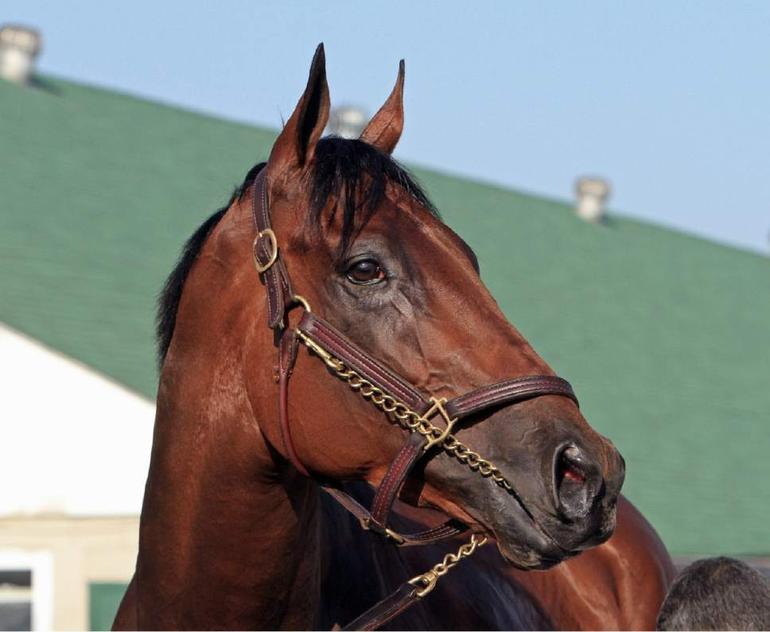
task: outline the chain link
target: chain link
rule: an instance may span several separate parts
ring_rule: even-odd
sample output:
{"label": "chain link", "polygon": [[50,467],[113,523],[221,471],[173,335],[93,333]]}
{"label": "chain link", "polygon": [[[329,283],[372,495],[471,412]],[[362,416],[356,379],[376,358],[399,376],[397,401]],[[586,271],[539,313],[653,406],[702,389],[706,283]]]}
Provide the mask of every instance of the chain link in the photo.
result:
{"label": "chain link", "polygon": [[487,542],[487,536],[477,536],[477,534],[472,534],[470,541],[461,545],[456,553],[449,553],[445,555],[442,561],[437,564],[430,570],[409,580],[409,583],[416,588],[416,594],[420,599],[433,590],[439,578],[447,574],[449,570],[455,566],[464,558],[468,557]]}
{"label": "chain link", "polygon": [[[321,358],[330,369],[351,388],[388,415],[392,416],[403,428],[416,432],[430,440],[436,440],[444,434],[444,430],[434,425],[430,421],[372,383],[309,337],[301,330],[297,329],[296,332],[301,341],[312,351]],[[511,493],[514,489],[496,466],[476,452],[467,447],[452,434],[447,434],[440,443],[441,447],[456,459],[481,475],[491,479],[497,484]]]}

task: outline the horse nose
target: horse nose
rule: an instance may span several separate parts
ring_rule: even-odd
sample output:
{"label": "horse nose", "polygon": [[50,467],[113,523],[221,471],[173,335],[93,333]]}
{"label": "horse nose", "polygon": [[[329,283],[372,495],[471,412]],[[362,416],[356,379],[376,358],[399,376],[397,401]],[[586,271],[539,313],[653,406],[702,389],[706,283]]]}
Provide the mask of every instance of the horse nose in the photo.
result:
{"label": "horse nose", "polygon": [[557,511],[564,519],[572,521],[584,518],[591,512],[597,500],[605,491],[605,482],[599,465],[595,459],[585,450],[573,443],[560,445],[554,453],[553,462],[553,483],[554,503]]}

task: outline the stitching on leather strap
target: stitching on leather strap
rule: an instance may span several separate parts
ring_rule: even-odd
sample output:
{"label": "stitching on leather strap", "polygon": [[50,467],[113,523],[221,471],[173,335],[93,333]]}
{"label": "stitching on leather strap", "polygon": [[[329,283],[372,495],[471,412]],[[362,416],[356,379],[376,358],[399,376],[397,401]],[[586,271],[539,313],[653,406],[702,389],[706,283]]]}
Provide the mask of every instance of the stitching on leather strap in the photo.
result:
{"label": "stitching on leather strap", "polygon": [[400,398],[411,404],[418,401],[421,405],[425,401],[402,383],[400,379],[394,377],[383,367],[369,358],[361,351],[329,329],[319,328],[316,334],[340,355],[343,360],[350,361],[354,368],[362,369],[362,373],[376,381],[378,385],[392,391]]}
{"label": "stitching on leather strap", "polygon": [[451,416],[463,417],[491,406],[519,401],[529,398],[549,394],[567,396],[579,405],[578,401],[569,383],[561,378],[554,376],[532,376],[504,381],[477,389],[453,399],[447,403],[447,410]]}
{"label": "stitching on leather strap", "polygon": [[[275,264],[261,275],[267,290],[268,314],[268,324],[270,328],[274,329],[282,323],[285,307],[285,294],[289,292],[288,273],[283,262],[279,259]],[[252,214],[258,234],[271,227],[267,194],[267,183],[266,168],[265,166],[255,178],[252,198]],[[268,248],[266,240],[262,239],[257,241],[255,249],[257,257],[260,261],[268,261],[272,253]]]}
{"label": "stitching on leather strap", "polygon": [[[270,227],[266,188],[266,166],[256,176],[254,183],[252,205],[252,212],[256,228],[259,233]],[[272,329],[277,310],[276,281],[273,267],[262,274],[263,280],[267,290],[268,314],[268,324]],[[267,247],[262,240],[258,240],[256,248],[261,257],[268,258],[270,254],[266,249]]]}
{"label": "stitching on leather strap", "polygon": [[423,440],[419,435],[411,434],[386,473],[376,493],[372,508],[372,519],[378,522],[383,526],[387,526],[387,516],[399,490],[409,472],[421,455]]}
{"label": "stitching on leather strap", "polygon": [[297,340],[293,332],[286,332],[280,343],[279,354],[279,425],[284,447],[290,462],[304,476],[310,477],[310,475],[298,456],[293,443],[289,421],[288,404],[288,384],[297,350]]}
{"label": "stitching on leather strap", "polygon": [[412,540],[416,544],[425,544],[439,539],[443,539],[463,532],[465,528],[458,528],[453,520],[450,520],[431,529],[415,534],[408,539]]}
{"label": "stitching on leather strap", "polygon": [[320,318],[311,314],[306,314],[300,326],[312,336],[317,337],[326,346],[344,361],[349,362],[356,370],[360,370],[368,379],[372,379],[380,387],[390,391],[415,409],[422,409],[426,407],[427,403],[421,394],[391,369],[382,365],[342,335]]}
{"label": "stitching on leather strap", "polygon": [[382,626],[419,599],[416,595],[416,590],[408,582],[401,586],[393,593],[362,614],[343,628],[344,631],[353,630],[375,630]]}

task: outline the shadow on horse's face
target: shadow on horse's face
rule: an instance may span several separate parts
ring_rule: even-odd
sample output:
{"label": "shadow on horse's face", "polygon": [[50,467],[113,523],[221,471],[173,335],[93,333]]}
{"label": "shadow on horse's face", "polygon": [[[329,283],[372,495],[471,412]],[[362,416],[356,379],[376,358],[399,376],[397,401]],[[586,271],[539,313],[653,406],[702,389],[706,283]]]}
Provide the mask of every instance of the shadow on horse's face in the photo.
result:
{"label": "shadow on horse's face", "polygon": [[[554,374],[504,316],[480,279],[471,250],[426,207],[425,199],[402,178],[389,156],[400,134],[402,122],[400,85],[359,140],[319,139],[328,115],[328,96],[323,69],[314,68],[304,96],[275,145],[267,168],[268,193],[275,232],[281,236],[281,255],[291,274],[294,290],[306,297],[316,312],[374,357],[389,365],[422,391],[436,397],[451,398],[507,377]],[[505,558],[523,568],[544,568],[608,538],[614,529],[616,500],[624,477],[623,460],[610,442],[591,429],[572,400],[558,395],[547,395],[484,411],[459,422],[453,433],[459,440],[497,466],[514,490],[508,490],[464,465],[447,452],[432,449],[408,485],[412,503],[434,506],[476,530],[492,534]],[[309,354],[301,351],[292,377],[291,426],[295,450],[310,472],[336,480],[361,479],[378,484],[404,440],[405,432],[331,375]],[[282,445],[278,428],[263,429],[277,450]]]}

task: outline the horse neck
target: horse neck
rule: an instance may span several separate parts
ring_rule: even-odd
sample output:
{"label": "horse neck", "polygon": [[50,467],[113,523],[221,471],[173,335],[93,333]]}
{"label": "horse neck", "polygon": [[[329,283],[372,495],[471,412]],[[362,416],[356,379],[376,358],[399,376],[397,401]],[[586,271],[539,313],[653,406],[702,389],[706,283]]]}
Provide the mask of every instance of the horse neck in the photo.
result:
{"label": "horse neck", "polygon": [[[281,466],[260,431],[239,376],[233,362],[213,362],[213,349],[195,349],[201,357],[173,357],[173,347],[166,361],[159,391],[153,449],[142,514],[136,580],[139,627],[171,628],[306,628],[314,626],[320,590],[320,514],[316,488],[303,478]],[[195,367],[187,372],[174,367]],[[222,340],[214,333],[209,340]]]}

